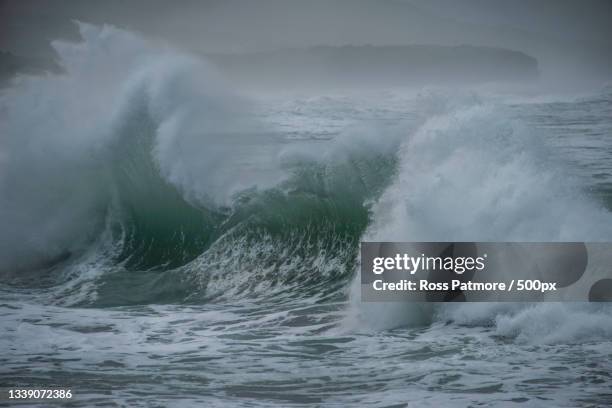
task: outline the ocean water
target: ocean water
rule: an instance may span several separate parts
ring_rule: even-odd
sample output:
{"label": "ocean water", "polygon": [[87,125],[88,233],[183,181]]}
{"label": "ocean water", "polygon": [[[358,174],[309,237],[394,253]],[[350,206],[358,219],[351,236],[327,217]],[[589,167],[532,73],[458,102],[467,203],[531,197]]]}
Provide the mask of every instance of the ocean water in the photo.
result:
{"label": "ocean water", "polygon": [[82,43],[54,43],[66,74],[18,78],[0,93],[0,384],[4,387],[64,387],[74,392],[70,406],[270,406],[375,407],[446,406],[604,407],[612,405],[612,309],[608,304],[564,303],[516,304],[478,303],[433,305],[359,302],[358,242],[370,240],[611,241],[612,232],[612,87],[580,95],[519,96],[490,90],[425,89],[246,96],[204,60],[153,44],[127,31],[82,24]]}

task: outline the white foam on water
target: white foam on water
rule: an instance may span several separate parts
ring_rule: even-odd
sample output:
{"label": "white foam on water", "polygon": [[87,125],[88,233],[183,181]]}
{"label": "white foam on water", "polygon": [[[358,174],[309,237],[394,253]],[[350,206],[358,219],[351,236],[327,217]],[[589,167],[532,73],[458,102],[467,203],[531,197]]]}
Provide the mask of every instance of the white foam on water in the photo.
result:
{"label": "white foam on water", "polygon": [[[396,180],[384,193],[373,208],[372,222],[361,240],[368,241],[605,241],[612,239],[612,215],[582,191],[578,180],[572,178],[559,160],[555,159],[539,135],[510,117],[502,107],[483,102],[480,98],[460,99],[458,103],[439,95],[430,102],[425,98],[425,109],[432,115],[415,134],[407,134],[400,148],[400,168]],[[577,317],[589,310],[594,311],[592,328],[605,316],[596,313],[596,306],[562,306],[552,324],[550,317],[555,309],[550,306],[484,305],[445,304],[439,307],[439,314],[433,306],[404,303],[368,304],[359,302],[360,292],[359,273],[351,287],[352,304],[348,313],[353,323],[378,328],[428,324],[440,316],[451,316],[460,322],[457,316],[473,315],[472,323],[479,321],[497,325],[500,334],[523,340],[536,338],[534,328],[549,327],[541,332],[542,341],[572,340],[580,337],[581,326],[563,322],[573,309]],[[608,318],[606,328],[612,323]],[[518,313],[506,314],[517,309]]]}

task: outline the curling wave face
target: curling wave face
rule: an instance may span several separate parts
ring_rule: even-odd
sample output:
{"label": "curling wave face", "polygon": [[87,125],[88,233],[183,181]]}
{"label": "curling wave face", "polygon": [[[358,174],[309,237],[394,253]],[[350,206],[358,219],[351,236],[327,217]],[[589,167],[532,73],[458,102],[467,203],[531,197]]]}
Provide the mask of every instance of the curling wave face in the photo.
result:
{"label": "curling wave face", "polygon": [[272,296],[276,287],[303,285],[303,297],[316,292],[333,293],[352,271],[358,240],[368,220],[366,202],[379,194],[396,167],[390,142],[372,149],[367,140],[348,143],[339,138],[324,156],[317,153],[318,146],[287,144],[287,139],[263,126],[250,103],[234,94],[208,63],[165,48],[156,47],[137,36],[108,26],[98,27],[80,23],[82,43],[53,43],[66,73],[60,76],[21,77],[1,96],[6,118],[2,125],[7,138],[2,163],[2,247],[0,271],[14,285],[51,287],[54,301],[66,304],[113,305],[156,302],[202,301],[212,297],[254,291]]}

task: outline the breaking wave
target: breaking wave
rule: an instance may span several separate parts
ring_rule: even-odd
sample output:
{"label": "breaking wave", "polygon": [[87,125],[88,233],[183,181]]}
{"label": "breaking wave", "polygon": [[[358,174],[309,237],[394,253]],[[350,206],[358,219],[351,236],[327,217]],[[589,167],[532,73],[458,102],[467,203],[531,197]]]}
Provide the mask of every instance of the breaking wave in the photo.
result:
{"label": "breaking wave", "polygon": [[[105,306],[156,303],[192,303],[268,299],[280,302],[300,298],[312,301],[353,299],[348,309],[349,320],[377,329],[450,320],[460,324],[494,324],[499,335],[530,341],[541,326],[528,323],[531,318],[551,321],[544,337],[552,342],[577,337],[577,326],[550,319],[551,314],[566,316],[552,306],[504,305],[455,305],[442,306],[394,304],[364,305],[358,301],[358,241],[511,240],[523,241],[608,240],[612,237],[610,213],[581,190],[579,182],[566,177],[562,164],[548,157],[544,143],[503,109],[472,95],[457,97],[423,94],[412,102],[420,118],[415,128],[384,135],[375,129],[365,135],[343,134],[330,141],[296,146],[261,123],[253,104],[237,95],[208,62],[115,28],[80,24],[82,43],[54,42],[64,74],[20,77],[1,94],[0,205],[0,270],[5,282],[2,290],[32,290],[49,302],[70,305]],[[582,310],[564,305],[581,320],[587,308],[594,322],[586,331],[610,336],[609,326],[599,324],[609,309],[590,310],[587,304]]]}
{"label": "breaking wave", "polygon": [[[463,100],[460,106],[434,103],[432,114],[415,133],[404,139],[399,149],[398,175],[372,208],[372,220],[363,236],[363,241],[517,241],[609,241],[612,236],[612,219],[604,204],[593,199],[581,186],[580,180],[568,176],[567,166],[558,159],[551,156],[544,141],[538,135],[512,117],[507,108],[476,100]],[[528,342],[534,341],[551,342],[580,340],[591,336],[596,339],[609,337],[612,322],[609,318],[609,306],[548,304],[540,305],[502,303],[450,304],[360,303],[360,278],[356,275],[352,285],[352,301],[347,320],[350,326],[384,329],[449,321],[462,325],[482,325],[495,327],[498,335]],[[572,322],[568,316],[575,316],[581,323]]]}
{"label": "breaking wave", "polygon": [[359,238],[368,221],[367,202],[380,192],[396,166],[388,145],[373,147],[366,141],[334,141],[323,156],[308,146],[296,149],[257,120],[252,104],[236,95],[207,62],[146,41],[135,35],[109,26],[97,27],[80,23],[82,43],[54,42],[64,74],[20,77],[2,95],[4,144],[1,216],[3,226],[0,271],[13,286],[50,288],[54,303],[108,305],[156,302],[186,302],[254,292],[273,295],[276,288],[304,287],[303,296],[314,293],[318,287],[331,296],[352,271]]}

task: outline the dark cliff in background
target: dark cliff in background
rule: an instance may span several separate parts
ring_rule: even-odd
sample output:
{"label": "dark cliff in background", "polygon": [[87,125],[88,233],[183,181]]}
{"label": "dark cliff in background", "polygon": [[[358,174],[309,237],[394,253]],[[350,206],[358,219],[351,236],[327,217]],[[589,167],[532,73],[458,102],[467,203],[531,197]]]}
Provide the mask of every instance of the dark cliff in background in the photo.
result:
{"label": "dark cliff in background", "polygon": [[339,47],[327,46],[233,55],[208,55],[209,59],[221,68],[224,74],[233,79],[264,85],[323,85],[328,84],[356,86],[403,85],[452,82],[471,83],[479,83],[491,81],[510,81],[535,79],[538,75],[538,64],[536,59],[523,53],[499,48],[464,46],[455,47],[423,45],[410,45],[408,46],[343,46]]}
{"label": "dark cliff in background", "polygon": [[57,58],[48,42],[58,38],[78,41],[79,35],[74,20],[99,24],[107,23],[144,34],[148,37],[197,54],[239,54],[272,52],[285,49],[305,49],[321,45],[332,47],[372,45],[378,47],[427,44],[451,47],[466,45],[497,48],[522,52],[537,59],[540,81],[564,87],[585,82],[606,82],[612,79],[612,4],[609,0],[372,0],[179,0],[170,2],[162,0],[0,0],[0,49],[20,56],[51,59]]}

